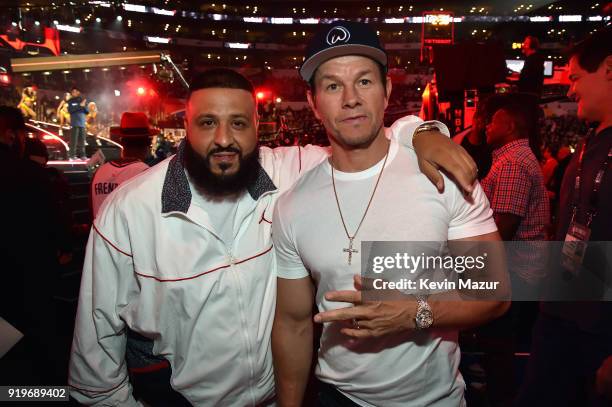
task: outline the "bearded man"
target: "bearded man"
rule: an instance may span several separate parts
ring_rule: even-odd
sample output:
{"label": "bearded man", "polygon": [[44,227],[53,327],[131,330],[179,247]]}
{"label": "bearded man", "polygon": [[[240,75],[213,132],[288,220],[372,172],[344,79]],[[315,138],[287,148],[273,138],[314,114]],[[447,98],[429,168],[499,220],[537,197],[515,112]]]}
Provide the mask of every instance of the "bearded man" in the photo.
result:
{"label": "bearded man", "polygon": [[[84,404],[138,406],[137,398],[151,405],[259,406],[274,403],[275,391],[270,340],[276,299],[276,266],[271,234],[272,213],[277,197],[305,172],[328,157],[327,149],[313,146],[270,149],[256,146],[258,121],[254,88],[246,78],[230,69],[214,69],[192,80],[186,108],[186,137],[176,155],[122,184],[106,198],[94,222],[86,252],[71,358],[69,381],[72,396]],[[418,136],[420,158],[436,155],[437,160],[424,161],[423,168],[429,170],[440,165],[454,174],[468,190],[475,173],[473,164],[464,151],[438,132]],[[134,397],[132,384],[136,381],[149,383],[148,391],[139,391]],[[419,122],[405,132],[410,140]],[[434,170],[433,183],[442,177]]]}

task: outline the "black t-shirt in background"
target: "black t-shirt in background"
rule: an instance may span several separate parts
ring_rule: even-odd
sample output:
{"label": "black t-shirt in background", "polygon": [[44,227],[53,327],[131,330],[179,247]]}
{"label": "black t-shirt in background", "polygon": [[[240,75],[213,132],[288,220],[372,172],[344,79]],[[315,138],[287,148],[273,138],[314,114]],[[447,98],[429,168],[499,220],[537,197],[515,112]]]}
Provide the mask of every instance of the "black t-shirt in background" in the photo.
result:
{"label": "black t-shirt in background", "polygon": [[525,58],[525,62],[520,74],[518,84],[518,88],[519,92],[534,93],[541,96],[543,86],[544,76],[544,58],[537,52]]}
{"label": "black t-shirt in background", "polygon": [[490,146],[485,142],[484,142],[479,145],[475,145],[470,142],[467,135],[461,140],[461,145],[468,153],[472,158],[476,164],[478,169],[478,179],[481,180],[485,178],[488,173],[491,167],[492,163],[492,150]]}
{"label": "black t-shirt in background", "polygon": [[[552,303],[542,303],[542,312],[574,322],[582,329],[589,332],[602,333],[612,336],[612,302],[566,302]],[[608,127],[592,137],[586,148],[583,160],[581,179],[583,184],[578,202],[582,208],[587,208],[592,195],[596,175],[605,161],[612,144],[612,127]],[[601,183],[596,209],[597,213],[591,224],[591,232],[590,241],[612,241],[612,170],[609,163],[608,168]],[[561,187],[559,211],[559,222],[555,240],[564,241],[571,221],[575,196],[574,182],[577,174],[578,162],[584,143],[582,143],[573,156],[565,173]],[[586,223],[585,209],[577,212],[577,221],[582,224]],[[588,250],[584,261],[588,261]]]}
{"label": "black t-shirt in background", "polygon": [[[592,194],[596,175],[602,166],[612,145],[612,127],[608,127],[591,138],[584,154],[581,178],[582,186],[579,202],[582,208],[587,207]],[[609,167],[602,181],[600,189],[596,215],[592,220],[590,241],[612,241],[612,171]],[[571,220],[572,208],[575,198],[574,184],[577,173],[579,156],[584,145],[582,142],[569,164],[566,170],[561,187],[559,225],[556,236],[558,240],[564,240]],[[579,223],[586,223],[584,209],[577,214]]]}

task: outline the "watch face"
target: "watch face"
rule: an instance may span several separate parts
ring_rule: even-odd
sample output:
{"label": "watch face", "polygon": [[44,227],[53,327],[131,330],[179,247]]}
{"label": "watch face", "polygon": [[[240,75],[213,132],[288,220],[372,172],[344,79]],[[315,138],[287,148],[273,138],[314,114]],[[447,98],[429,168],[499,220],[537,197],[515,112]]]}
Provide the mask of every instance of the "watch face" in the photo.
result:
{"label": "watch face", "polygon": [[433,323],[433,314],[431,310],[427,309],[422,309],[417,313],[416,318],[416,323],[419,328],[426,328],[430,327]]}

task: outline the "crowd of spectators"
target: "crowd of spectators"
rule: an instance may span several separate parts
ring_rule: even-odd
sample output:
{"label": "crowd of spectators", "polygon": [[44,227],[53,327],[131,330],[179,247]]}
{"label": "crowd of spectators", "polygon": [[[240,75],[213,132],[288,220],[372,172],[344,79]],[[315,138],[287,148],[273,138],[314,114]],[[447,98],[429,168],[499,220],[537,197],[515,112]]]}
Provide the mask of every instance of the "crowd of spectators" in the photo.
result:
{"label": "crowd of spectators", "polygon": [[393,84],[393,88],[389,102],[389,106],[388,109],[396,107],[405,108],[413,102],[421,102],[422,95],[427,83],[427,77],[416,77],[409,83],[401,83]]}
{"label": "crowd of spectators", "polygon": [[545,147],[548,147],[554,150],[558,150],[563,147],[568,147],[575,148],[581,138],[586,134],[587,128],[585,122],[576,117],[575,115],[568,114],[566,115],[552,115],[545,118],[545,120],[542,131],[543,143]]}
{"label": "crowd of spectators", "polygon": [[[266,92],[266,96],[270,95],[274,98],[279,97],[282,101],[295,102],[305,102],[306,98],[307,84],[299,77],[288,76],[286,77],[267,77],[259,82],[261,88]],[[411,75],[409,80],[405,82],[398,81],[393,83],[393,90],[391,94],[390,106],[394,107],[399,106],[405,107],[411,102],[420,101],[422,93],[430,77],[427,75]]]}

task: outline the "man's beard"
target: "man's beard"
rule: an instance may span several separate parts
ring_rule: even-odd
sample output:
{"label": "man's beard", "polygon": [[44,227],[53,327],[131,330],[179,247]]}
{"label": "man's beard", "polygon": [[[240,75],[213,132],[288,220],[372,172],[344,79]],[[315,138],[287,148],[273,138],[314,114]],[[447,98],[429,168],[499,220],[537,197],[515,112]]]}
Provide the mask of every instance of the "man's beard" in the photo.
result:
{"label": "man's beard", "polygon": [[[259,149],[257,146],[252,153],[242,156],[241,151],[233,147],[221,148],[216,148],[208,152],[207,156],[203,157],[194,150],[189,142],[186,138],[183,160],[184,166],[191,180],[194,184],[197,190],[211,198],[223,198],[235,196],[242,192],[255,182],[258,173],[259,159]],[[239,169],[233,174],[227,174],[217,175],[212,172],[210,166],[210,160],[213,154],[222,152],[230,152],[238,154],[239,160]],[[223,169],[223,163],[219,166]]]}

